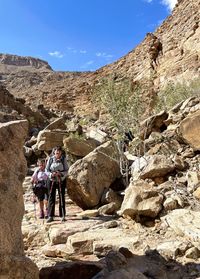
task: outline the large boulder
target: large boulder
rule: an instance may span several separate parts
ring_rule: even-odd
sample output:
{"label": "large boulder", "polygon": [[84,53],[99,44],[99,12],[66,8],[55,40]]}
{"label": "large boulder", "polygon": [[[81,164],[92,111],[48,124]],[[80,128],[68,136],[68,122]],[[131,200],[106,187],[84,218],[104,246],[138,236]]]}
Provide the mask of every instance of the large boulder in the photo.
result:
{"label": "large boulder", "polygon": [[168,113],[164,111],[161,111],[161,112],[148,118],[142,122],[141,127],[141,135],[143,139],[148,138],[148,137],[151,133],[152,132],[160,132],[165,129],[166,129],[166,126],[164,122],[167,118],[168,117]]}
{"label": "large boulder", "polygon": [[36,145],[34,147],[35,150],[41,150],[48,151],[52,150],[55,146],[62,146],[63,144],[63,139],[66,135],[66,133],[62,131],[57,131],[43,130],[39,132]]}
{"label": "large boulder", "polygon": [[148,178],[163,177],[169,173],[173,171],[174,171],[175,167],[171,159],[170,158],[163,155],[152,155],[154,156],[149,156],[147,165],[142,171],[140,177],[141,178],[143,179]]}
{"label": "large boulder", "polygon": [[104,191],[104,189],[109,188],[112,183],[116,178],[120,176],[119,157],[117,149],[115,145],[111,142],[107,142],[97,148],[82,159],[77,161],[70,167],[68,175],[67,186],[69,197],[79,206],[84,209],[92,208],[99,204],[102,195]]}
{"label": "large boulder", "polygon": [[35,264],[29,259],[25,257],[22,237],[21,226],[22,219],[24,212],[23,194],[22,183],[26,173],[26,162],[23,153],[23,145],[28,129],[28,122],[24,120],[20,121],[16,121],[0,124],[0,203],[0,261],[1,265],[0,272],[0,278],[19,279],[25,278],[30,279],[34,279],[38,278],[38,270]]}
{"label": "large boulder", "polygon": [[138,180],[131,183],[125,191],[125,195],[119,214],[126,216],[131,216],[129,217],[134,218],[137,216],[146,216],[150,217],[155,218],[158,214],[161,211],[162,207],[163,196],[154,188],[149,184],[146,182],[142,180]]}
{"label": "large boulder", "polygon": [[139,158],[137,158],[131,166],[131,174],[133,179],[136,180],[139,178],[144,179],[149,178],[154,179],[152,178],[163,177],[175,170],[175,166],[172,160],[164,155],[149,155]]}
{"label": "large boulder", "polygon": [[193,242],[199,242],[200,240],[200,213],[198,212],[186,209],[176,209],[171,212],[167,215],[161,218],[163,222],[165,222],[168,226],[174,230],[177,235],[186,237],[188,239]]}
{"label": "large boulder", "polygon": [[88,139],[92,139],[98,143],[101,144],[105,142],[108,137],[107,133],[106,133],[99,129],[90,128],[87,132],[86,135]]}
{"label": "large boulder", "polygon": [[180,123],[180,127],[179,128],[180,134],[186,143],[187,143],[195,150],[200,150],[200,139],[199,135],[200,123],[200,110],[198,110],[198,111],[188,116]]}
{"label": "large boulder", "polygon": [[79,157],[83,157],[90,153],[92,151],[98,146],[97,142],[91,139],[87,139],[79,137],[73,137],[72,136],[65,138],[63,141],[65,150],[69,153]]}
{"label": "large boulder", "polygon": [[44,130],[52,130],[50,131],[58,129],[65,130],[66,130],[66,126],[65,124],[66,120],[62,117],[56,119],[48,125],[46,126]]}

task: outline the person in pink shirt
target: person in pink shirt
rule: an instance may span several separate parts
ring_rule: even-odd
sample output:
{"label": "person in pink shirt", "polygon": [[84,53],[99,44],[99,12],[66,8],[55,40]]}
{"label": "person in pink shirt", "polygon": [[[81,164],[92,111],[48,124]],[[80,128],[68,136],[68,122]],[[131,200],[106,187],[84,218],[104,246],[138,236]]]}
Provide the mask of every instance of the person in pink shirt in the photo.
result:
{"label": "person in pink shirt", "polygon": [[[32,176],[31,181],[34,195],[36,196],[39,203],[40,213],[39,217],[41,218],[39,219],[43,219],[48,217],[48,195],[47,182],[48,176],[46,172],[45,173],[45,168],[46,164],[45,163],[45,159],[38,159],[37,164],[38,167],[34,172]],[[44,209],[45,206],[45,211]]]}

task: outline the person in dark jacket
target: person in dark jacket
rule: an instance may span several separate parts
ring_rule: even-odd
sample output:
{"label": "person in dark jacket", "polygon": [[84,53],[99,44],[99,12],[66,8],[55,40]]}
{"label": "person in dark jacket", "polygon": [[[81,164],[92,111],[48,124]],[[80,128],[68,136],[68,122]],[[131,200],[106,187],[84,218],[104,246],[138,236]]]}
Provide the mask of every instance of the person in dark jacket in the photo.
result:
{"label": "person in dark jacket", "polygon": [[49,217],[47,220],[48,223],[53,221],[53,217],[55,216],[55,206],[56,194],[56,190],[58,190],[59,198],[59,216],[62,217],[62,221],[64,221],[66,212],[65,207],[65,196],[66,182],[66,178],[68,170],[68,166],[66,157],[63,154],[62,149],[59,145],[53,149],[53,155],[49,157],[49,158],[46,165],[46,172],[49,178],[48,183],[49,196],[48,205],[48,213]]}

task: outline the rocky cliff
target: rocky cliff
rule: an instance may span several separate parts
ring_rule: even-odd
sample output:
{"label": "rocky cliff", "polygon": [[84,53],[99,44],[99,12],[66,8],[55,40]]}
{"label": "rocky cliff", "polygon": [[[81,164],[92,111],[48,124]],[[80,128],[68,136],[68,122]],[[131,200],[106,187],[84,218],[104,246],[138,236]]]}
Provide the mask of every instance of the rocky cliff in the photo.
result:
{"label": "rocky cliff", "polygon": [[[142,42],[134,49],[117,61],[94,72],[76,73],[78,72],[71,73],[67,72],[57,73],[50,71],[46,73],[39,71],[30,72],[26,71],[20,72],[1,72],[1,78],[11,92],[16,96],[25,98],[26,102],[34,107],[41,103],[48,108],[53,108],[56,110],[83,113],[89,113],[95,110],[90,100],[90,87],[97,81],[104,77],[115,74],[115,80],[119,80],[123,77],[127,77],[135,81],[151,82],[152,90],[150,97],[159,90],[159,88],[171,81],[176,82],[186,81],[187,82],[196,77],[199,77],[200,61],[200,29],[199,22],[200,0],[193,1],[179,0],[171,15],[166,19],[154,33],[148,33]],[[1,66],[9,65],[0,63]]]}
{"label": "rocky cliff", "polygon": [[17,55],[3,54],[0,53],[0,73],[3,72],[3,73],[7,72],[11,72],[23,70],[27,70],[32,71],[36,70],[45,71],[52,71],[51,67],[50,66],[47,62],[37,58],[20,56]]}
{"label": "rocky cliff", "polygon": [[0,101],[1,105],[0,110],[0,122],[2,123],[14,120],[25,119],[29,120],[30,127],[33,125],[39,126],[43,126],[46,121],[47,124],[46,116],[42,115],[40,111],[32,111],[30,107],[26,105],[25,106],[25,101],[21,98],[14,97],[1,83],[0,85]]}
{"label": "rocky cliff", "polygon": [[21,229],[21,224],[24,211],[24,207],[22,195],[23,193],[22,185],[26,172],[26,162],[23,153],[23,143],[27,133],[28,125],[27,121],[16,121],[0,124],[0,155],[1,159],[0,164],[0,209],[0,219],[1,223],[0,230],[0,263],[1,261],[0,270],[0,278],[19,279],[25,278],[30,279],[34,279],[38,278],[38,268],[33,262],[24,255],[24,248]]}
{"label": "rocky cliff", "polygon": [[111,73],[115,73],[115,75],[126,76],[133,78],[135,80],[149,79],[149,78],[153,79],[155,85],[159,87],[171,80],[176,82],[184,80],[189,81],[195,77],[199,77],[200,65],[200,30],[199,21],[200,1],[191,1],[183,0],[178,2],[172,13],[161,25],[154,33],[148,33],[141,44],[140,44],[128,54],[112,64],[104,67],[98,71],[98,75],[107,75]]}

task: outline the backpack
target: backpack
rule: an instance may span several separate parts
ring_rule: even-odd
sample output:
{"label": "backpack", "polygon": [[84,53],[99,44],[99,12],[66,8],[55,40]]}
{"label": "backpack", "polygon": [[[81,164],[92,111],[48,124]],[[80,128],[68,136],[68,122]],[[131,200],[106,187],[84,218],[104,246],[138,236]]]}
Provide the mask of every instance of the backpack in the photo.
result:
{"label": "backpack", "polygon": [[[64,171],[66,171],[66,167],[65,166],[64,161],[66,157],[63,153],[60,159],[63,165]],[[53,156],[51,156],[49,160],[49,165],[50,167],[53,161]]]}
{"label": "backpack", "polygon": [[[34,194],[37,196],[37,193],[43,188],[47,188],[47,181],[43,180],[41,181],[39,181],[35,184],[33,184],[32,189]],[[39,168],[36,173],[38,176],[38,174],[40,170]]]}

